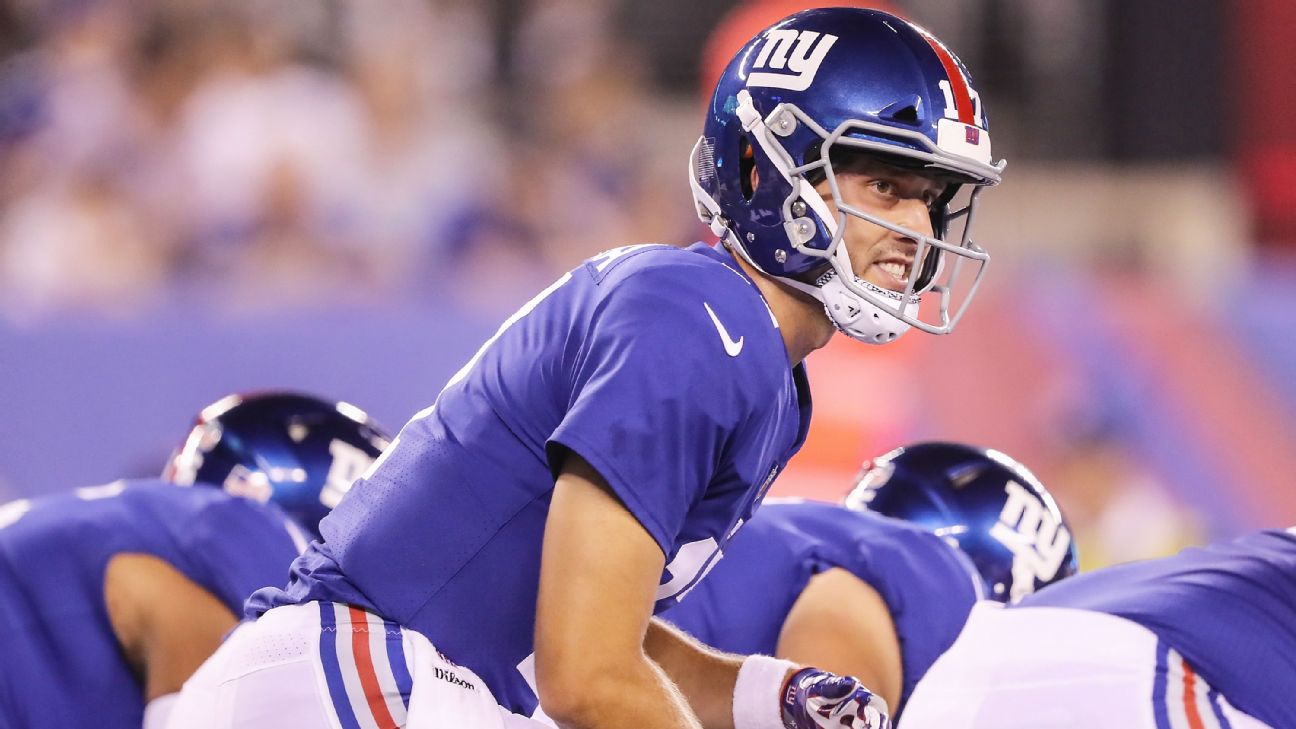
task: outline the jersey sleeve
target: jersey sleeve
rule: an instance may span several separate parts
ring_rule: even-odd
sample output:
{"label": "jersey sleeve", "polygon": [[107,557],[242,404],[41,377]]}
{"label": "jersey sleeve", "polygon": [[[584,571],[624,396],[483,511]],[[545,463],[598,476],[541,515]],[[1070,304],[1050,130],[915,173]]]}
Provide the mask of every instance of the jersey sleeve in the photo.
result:
{"label": "jersey sleeve", "polygon": [[[702,497],[720,462],[726,445],[750,427],[761,381],[752,371],[762,366],[756,346],[733,357],[726,354],[724,337],[751,339],[750,294],[727,281],[708,292],[702,276],[690,281],[678,271],[648,269],[620,279],[600,302],[572,370],[569,408],[547,444],[549,462],[556,475],[564,448],[578,453],[600,473],[624,505],[669,555],[689,511]],[[732,330],[721,333],[716,322],[727,321]]]}
{"label": "jersey sleeve", "polygon": [[243,615],[243,602],[257,589],[269,586],[281,587],[287,583],[291,564],[306,543],[301,532],[279,508],[244,498],[231,496],[207,504],[184,529],[180,541],[187,561],[195,570],[194,578],[237,615]]}

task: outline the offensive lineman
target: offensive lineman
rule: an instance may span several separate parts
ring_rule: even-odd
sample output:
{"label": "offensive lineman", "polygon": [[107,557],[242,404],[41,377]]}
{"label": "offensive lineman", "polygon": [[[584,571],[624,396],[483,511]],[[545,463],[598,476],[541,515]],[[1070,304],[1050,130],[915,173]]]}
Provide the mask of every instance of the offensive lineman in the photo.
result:
{"label": "offensive lineman", "polygon": [[1099,569],[1045,589],[1009,609],[974,608],[964,632],[916,688],[905,717],[905,729],[1007,729],[1118,726],[1124,729],[1285,729],[1296,726],[1296,527],[1286,530],[1263,531],[1163,558]]}
{"label": "offensive lineman", "polygon": [[[186,726],[260,727],[272,708],[300,727],[489,726],[511,721],[494,702],[522,715],[547,716],[565,728],[731,727],[761,729],[884,725],[884,707],[857,681],[766,657],[734,657],[700,650],[651,618],[684,595],[715,560],[805,438],[811,402],[801,361],[838,331],[863,341],[886,344],[912,326],[940,334],[950,330],[967,304],[952,295],[974,290],[988,256],[967,236],[967,214],[980,188],[999,181],[981,105],[960,62],[925,30],[881,12],[837,8],[807,11],[787,18],[749,42],[722,77],[689,165],[699,213],[724,246],[629,246],[597,256],[560,278],[509,319],[417,417],[321,527],[324,540],[295,562],[289,586],[254,594],[247,613],[258,621],[240,628],[185,688]],[[393,641],[416,646],[408,716],[389,687],[398,666],[382,648]],[[267,642],[300,647],[301,660],[267,665],[260,656]],[[961,219],[963,234],[950,236],[950,222]]]}
{"label": "offensive lineman", "polygon": [[[246,596],[260,587],[281,582],[333,500],[330,489],[344,489],[377,455],[387,439],[355,408],[298,395],[269,394],[244,398],[232,395],[204,409],[188,440],[168,464],[165,480],[146,479],[119,482],[0,506],[0,727],[15,729],[34,727],[131,729],[163,727],[168,705],[182,684],[236,623]],[[224,486],[270,501],[263,503],[215,488],[180,488],[175,484]]]}
{"label": "offensive lineman", "polygon": [[986,596],[1007,603],[1076,572],[1076,557],[1068,530],[1052,497],[1027,468],[1000,453],[954,443],[923,443],[901,448],[868,462],[845,506],[811,502],[767,502],[730,544],[723,561],[679,604],[662,617],[705,644],[733,653],[774,655],[858,678],[884,698],[898,718],[910,693],[931,664],[954,642],[975,602]]}

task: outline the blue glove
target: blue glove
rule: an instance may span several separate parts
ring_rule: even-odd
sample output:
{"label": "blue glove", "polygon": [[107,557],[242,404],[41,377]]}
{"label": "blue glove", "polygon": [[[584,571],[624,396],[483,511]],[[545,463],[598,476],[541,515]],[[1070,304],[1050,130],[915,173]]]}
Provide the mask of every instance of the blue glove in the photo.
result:
{"label": "blue glove", "polygon": [[890,729],[890,724],[885,701],[871,693],[855,677],[841,676],[814,668],[803,668],[789,679],[781,701],[783,725],[788,729]]}

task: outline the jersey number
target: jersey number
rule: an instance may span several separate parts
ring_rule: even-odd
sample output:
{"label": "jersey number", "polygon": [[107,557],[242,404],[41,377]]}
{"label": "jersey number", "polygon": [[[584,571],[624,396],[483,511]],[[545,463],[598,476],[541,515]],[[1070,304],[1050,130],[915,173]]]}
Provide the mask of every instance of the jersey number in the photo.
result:
{"label": "jersey number", "polygon": [[[87,501],[113,497],[119,495],[125,488],[125,481],[116,481],[103,485],[79,488],[74,491],[76,497]],[[19,499],[0,506],[0,530],[11,526],[22,518],[32,508],[32,501],[28,499]]]}

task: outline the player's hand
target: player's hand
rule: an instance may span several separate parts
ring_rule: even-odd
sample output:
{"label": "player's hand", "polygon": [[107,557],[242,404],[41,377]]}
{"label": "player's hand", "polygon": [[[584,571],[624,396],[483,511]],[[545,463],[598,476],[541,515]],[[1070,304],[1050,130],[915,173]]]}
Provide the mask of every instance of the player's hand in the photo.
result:
{"label": "player's hand", "polygon": [[812,668],[805,668],[794,674],[787,684],[781,700],[783,724],[788,729],[890,729],[890,724],[886,702],[871,692],[852,676],[841,676]]}

